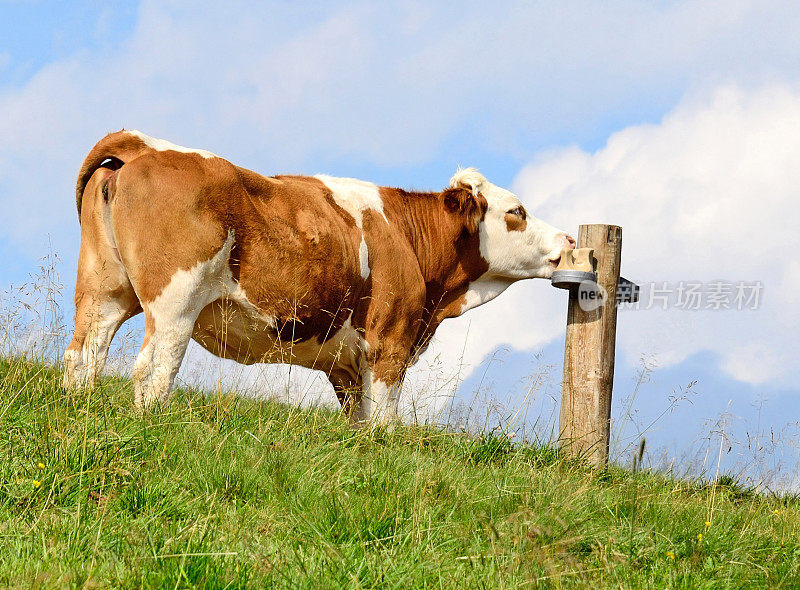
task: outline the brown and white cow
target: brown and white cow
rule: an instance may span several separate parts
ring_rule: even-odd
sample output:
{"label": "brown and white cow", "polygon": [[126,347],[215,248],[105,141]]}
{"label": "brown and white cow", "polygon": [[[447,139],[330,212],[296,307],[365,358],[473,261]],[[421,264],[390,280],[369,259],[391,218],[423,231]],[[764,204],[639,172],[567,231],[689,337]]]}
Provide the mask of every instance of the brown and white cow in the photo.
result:
{"label": "brown and white cow", "polygon": [[491,300],[517,280],[536,277],[549,278],[563,248],[575,245],[572,237],[527,214],[516,195],[490,183],[474,168],[459,170],[443,192],[410,192],[353,179],[327,176],[262,176],[206,151],[187,149],[131,130],[108,134],[90,151],[79,173],[76,198],[81,229],[74,336],[65,354],[65,387],[91,386],[102,369],[113,336],[124,320],[144,311],[145,337],[133,370],[136,407],[165,403],[191,337],[216,355],[247,364],[269,362],[292,363],[325,371],[351,421],[388,421],[395,417],[404,372],[443,321]]}

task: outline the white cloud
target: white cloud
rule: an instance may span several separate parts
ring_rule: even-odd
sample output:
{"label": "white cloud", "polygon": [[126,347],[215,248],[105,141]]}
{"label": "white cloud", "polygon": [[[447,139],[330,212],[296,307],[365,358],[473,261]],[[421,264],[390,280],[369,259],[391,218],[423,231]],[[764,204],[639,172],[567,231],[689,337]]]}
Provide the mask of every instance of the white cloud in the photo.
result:
{"label": "white cloud", "polygon": [[[721,369],[733,378],[751,383],[795,383],[800,374],[796,359],[800,352],[798,291],[800,276],[797,254],[800,244],[800,86],[772,85],[751,92],[727,85],[711,93],[687,98],[658,124],[629,127],[611,136],[605,147],[592,154],[573,147],[542,154],[519,174],[514,186],[526,202],[537,204],[540,215],[563,228],[582,223],[612,223],[623,226],[623,273],[641,282],[660,281],[763,281],[762,306],[756,311],[713,311],[653,310],[621,313],[618,347],[631,361],[643,354],[655,354],[664,365],[678,362],[694,352],[709,350],[719,354]],[[506,335],[511,345],[530,339],[529,332]],[[515,302],[505,300],[504,305],[521,306],[527,295],[520,291]]]}

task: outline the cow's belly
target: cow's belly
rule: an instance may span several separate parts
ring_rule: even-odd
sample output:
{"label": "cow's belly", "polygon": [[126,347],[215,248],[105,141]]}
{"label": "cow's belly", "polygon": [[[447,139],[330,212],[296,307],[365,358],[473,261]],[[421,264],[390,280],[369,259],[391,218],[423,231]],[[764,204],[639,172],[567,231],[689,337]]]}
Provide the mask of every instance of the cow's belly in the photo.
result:
{"label": "cow's belly", "polygon": [[288,363],[325,371],[335,369],[348,371],[353,377],[358,375],[364,343],[360,333],[352,327],[348,319],[341,328],[322,344],[316,337],[300,342],[282,341],[278,336],[274,319],[257,313],[241,304],[228,298],[224,298],[211,303],[202,310],[195,324],[193,338],[205,348],[215,355],[247,364],[262,363]]}

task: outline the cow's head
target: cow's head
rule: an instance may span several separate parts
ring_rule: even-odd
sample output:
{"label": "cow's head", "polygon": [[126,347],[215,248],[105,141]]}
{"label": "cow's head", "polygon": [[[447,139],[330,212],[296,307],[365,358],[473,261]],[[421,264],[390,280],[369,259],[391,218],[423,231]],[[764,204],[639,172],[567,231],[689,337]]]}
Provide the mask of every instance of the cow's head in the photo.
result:
{"label": "cow's head", "polygon": [[562,248],[575,246],[575,240],[566,233],[534,217],[527,212],[516,195],[487,181],[475,168],[459,169],[450,182],[450,188],[468,192],[457,205],[470,220],[471,229],[477,232],[481,255],[488,265],[488,275],[510,279],[550,278],[559,261]]}

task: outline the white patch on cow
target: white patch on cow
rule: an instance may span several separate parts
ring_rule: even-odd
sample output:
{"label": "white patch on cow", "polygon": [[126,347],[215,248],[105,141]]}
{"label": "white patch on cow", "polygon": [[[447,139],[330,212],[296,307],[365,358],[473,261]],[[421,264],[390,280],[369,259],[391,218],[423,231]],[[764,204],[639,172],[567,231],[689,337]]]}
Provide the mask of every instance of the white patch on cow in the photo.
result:
{"label": "white patch on cow", "polygon": [[399,400],[402,383],[388,384],[379,379],[373,379],[370,370],[365,370],[363,374],[363,392],[360,404],[353,419],[359,422],[367,422],[374,425],[379,424],[389,424],[397,420]]}
{"label": "white patch on cow", "polygon": [[71,386],[68,382],[68,374],[73,372],[81,362],[81,354],[79,350],[73,349],[67,349],[64,354],[63,359],[67,369],[64,374],[63,381],[65,388]]}
{"label": "white patch on cow", "polygon": [[363,211],[370,210],[378,212],[388,222],[384,213],[382,200],[377,185],[359,179],[335,177],[325,175],[316,175],[315,178],[321,181],[330,190],[335,201],[340,206],[352,216],[357,226],[362,232],[362,237],[359,248],[359,267],[362,278],[367,279],[370,273],[367,245],[363,235]]}
{"label": "white patch on cow", "polygon": [[64,372],[62,378],[62,386],[66,389],[82,386],[85,381],[82,370],[81,351],[73,349],[69,349],[65,351],[63,358],[64,366]]}
{"label": "white patch on cow", "polygon": [[205,306],[228,293],[233,287],[228,280],[229,274],[228,262],[235,235],[231,230],[221,249],[209,260],[197,262],[192,268],[177,270],[160,294],[152,301],[142,303],[146,313],[153,318],[154,329],[147,346],[140,353],[135,364],[134,379],[137,406],[146,407],[157,401],[166,402],[173,382],[182,361],[198,315]]}
{"label": "white patch on cow", "polygon": [[246,293],[239,283],[234,280],[229,267],[225,277],[225,283],[228,287],[228,289],[226,297],[240,305],[246,311],[250,318],[258,320],[260,329],[269,329],[276,330],[278,325],[276,317],[261,312],[249,299]]}
{"label": "white patch on cow", "polygon": [[467,168],[459,168],[450,180],[450,184],[451,188],[456,188],[461,187],[469,189],[475,197],[481,193],[483,188],[489,184],[486,178],[474,167]]}
{"label": "white patch on cow", "polygon": [[[188,269],[180,269],[173,274],[169,282],[154,300],[146,304],[155,321],[156,331],[169,329],[168,319],[183,315],[188,310],[194,310],[198,312],[208,303],[226,294],[231,286],[226,279],[230,271],[227,264],[235,238],[233,231],[229,231],[227,238],[222,247],[211,259],[197,262],[194,266]],[[164,325],[159,326],[159,318],[163,318]]]}
{"label": "white patch on cow", "polygon": [[360,268],[362,278],[366,280],[369,276],[370,273],[368,248],[365,240],[362,234],[359,250],[359,254]]}
{"label": "white patch on cow", "polygon": [[495,298],[512,284],[513,281],[503,278],[480,277],[479,279],[470,283],[467,291],[464,295],[464,301],[460,313],[464,313],[473,308],[481,305]]}
{"label": "white patch on cow", "polygon": [[337,204],[351,215],[359,229],[363,229],[362,224],[362,215],[364,210],[375,210],[386,220],[383,208],[383,202],[380,196],[379,188],[375,184],[358,179],[335,177],[320,174],[314,176],[330,189]]}
{"label": "white patch on cow", "polygon": [[142,409],[154,401],[149,397],[145,397],[151,390],[150,383],[151,369],[151,365],[153,361],[153,340],[151,339],[141,350],[137,356],[136,360],[132,369],[132,380],[134,384],[134,404],[136,408]]}
{"label": "white patch on cow", "polygon": [[516,195],[491,183],[474,168],[459,169],[451,179],[450,186],[456,188],[465,188],[471,191],[473,195],[481,195],[486,199],[488,206],[485,217],[479,227],[480,253],[489,266],[489,275],[516,280],[528,278],[551,278],[554,266],[551,262],[558,258],[562,249],[568,245],[565,233],[528,214],[525,231],[509,231],[505,218],[506,213],[519,208],[522,204]]}
{"label": "white patch on cow", "polygon": [[206,150],[189,148],[184,147],[165,140],[152,137],[137,130],[126,130],[129,134],[133,135],[141,140],[149,147],[157,151],[175,151],[183,153],[192,153],[197,154],[205,158],[213,158],[218,156]]}

